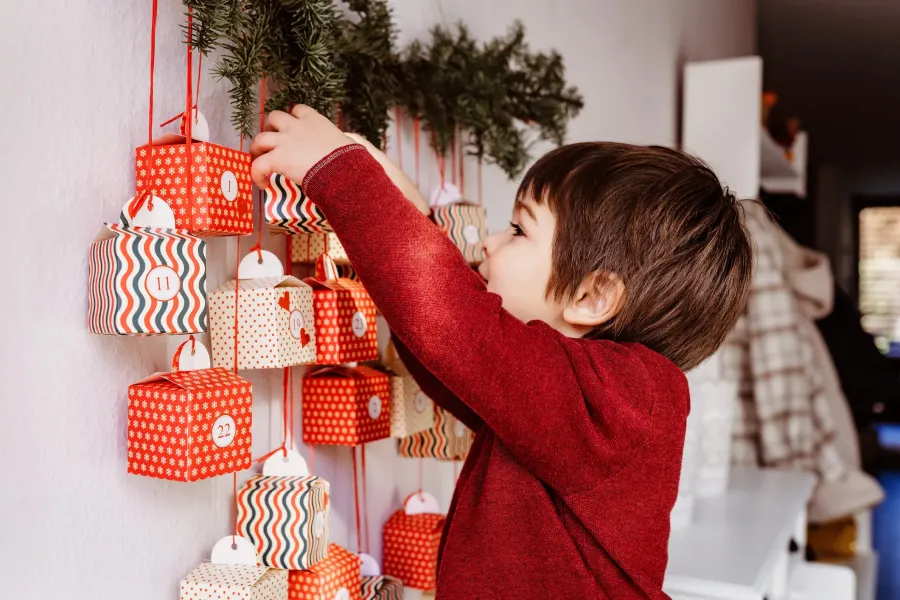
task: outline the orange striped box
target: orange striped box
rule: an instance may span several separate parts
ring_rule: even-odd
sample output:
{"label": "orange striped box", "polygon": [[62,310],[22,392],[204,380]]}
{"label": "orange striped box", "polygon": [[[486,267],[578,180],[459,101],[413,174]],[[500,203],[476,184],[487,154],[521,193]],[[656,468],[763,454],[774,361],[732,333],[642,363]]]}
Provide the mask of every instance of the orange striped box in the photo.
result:
{"label": "orange striped box", "polygon": [[206,142],[192,141],[189,158],[184,136],[168,134],[154,141],[154,146],[142,146],[137,149],[135,166],[136,186],[139,191],[149,190],[168,204],[175,216],[177,227],[200,236],[250,235],[253,231],[253,207],[250,171],[251,154]]}
{"label": "orange striped box", "polygon": [[305,570],[326,558],[328,550],[329,528],[329,483],[319,477],[273,476],[258,475],[252,478],[238,492],[238,534],[247,538],[256,546],[260,564],[271,568]]}
{"label": "orange striped box", "polygon": [[89,263],[88,323],[91,333],[126,335],[189,334],[204,332],[207,326],[206,275],[206,243],[183,230],[134,227],[117,224],[108,224],[90,247]]}
{"label": "orange striped box", "polygon": [[303,378],[302,389],[303,441],[308,444],[354,446],[390,437],[391,398],[389,378],[386,374],[365,366],[353,367],[332,367],[310,372]]}
{"label": "orange striped box", "polygon": [[189,482],[248,469],[251,463],[252,392],[251,383],[225,369],[201,369],[203,370],[159,373],[130,386],[128,392],[128,473],[171,480]]}
{"label": "orange striped box", "polygon": [[465,460],[474,439],[473,433],[460,421],[454,417],[447,411],[434,404],[434,425],[425,430],[400,439],[399,444],[399,452],[401,456],[408,458],[435,458],[441,460]]}
{"label": "orange striped box", "polygon": [[303,280],[313,288],[316,340],[316,364],[333,365],[378,360],[378,347],[375,304],[361,283],[339,276],[338,268],[328,255],[321,255],[317,263],[316,276]]}
{"label": "orange striped box", "polygon": [[483,242],[487,235],[486,222],[486,213],[484,207],[465,202],[461,202],[436,207],[433,209],[432,216],[433,221],[446,232],[465,258],[468,263],[474,265],[480,264],[483,260]]}
{"label": "orange striped box", "polygon": [[294,570],[290,571],[288,577],[288,600],[355,600],[361,598],[361,562],[358,556],[335,544],[330,544],[327,557],[307,570],[300,571]]}
{"label": "orange striped box", "polygon": [[269,184],[264,191],[264,202],[263,213],[270,232],[284,234],[319,233],[332,232],[331,228],[320,209],[309,199],[298,185],[282,175],[275,173],[270,176]]}
{"label": "orange striped box", "polygon": [[384,525],[383,532],[384,574],[400,579],[405,587],[422,590],[430,590],[436,587],[438,553],[445,516],[438,514],[419,514],[409,515],[402,509],[393,514]]}

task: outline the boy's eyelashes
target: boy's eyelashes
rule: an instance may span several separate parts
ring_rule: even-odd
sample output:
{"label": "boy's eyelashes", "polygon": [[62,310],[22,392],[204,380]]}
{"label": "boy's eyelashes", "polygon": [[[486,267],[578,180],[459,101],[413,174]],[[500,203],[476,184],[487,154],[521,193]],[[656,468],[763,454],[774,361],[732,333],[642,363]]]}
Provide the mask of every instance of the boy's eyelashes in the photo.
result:
{"label": "boy's eyelashes", "polygon": [[513,222],[509,222],[510,227],[513,229],[513,236],[523,236],[525,235],[524,231],[521,226]]}

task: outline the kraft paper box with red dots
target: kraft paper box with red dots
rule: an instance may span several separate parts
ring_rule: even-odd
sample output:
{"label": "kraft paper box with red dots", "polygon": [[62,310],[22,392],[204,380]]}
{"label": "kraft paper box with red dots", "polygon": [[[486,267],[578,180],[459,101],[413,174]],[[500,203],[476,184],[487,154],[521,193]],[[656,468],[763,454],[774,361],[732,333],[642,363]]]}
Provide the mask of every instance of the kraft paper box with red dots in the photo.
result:
{"label": "kraft paper box with red dots", "polygon": [[430,590],[436,588],[438,553],[445,516],[440,514],[408,514],[402,509],[393,514],[384,525],[383,532],[384,573],[402,581],[405,587],[423,590]]}
{"label": "kraft paper box with red dots", "polygon": [[291,236],[291,259],[292,263],[314,264],[322,254],[328,254],[338,265],[350,264],[346,252],[336,234],[332,232],[322,233],[303,233],[295,234]]}
{"label": "kraft paper box with red dots", "polygon": [[237,532],[255,545],[259,562],[265,566],[284,569],[307,569],[327,557],[329,533],[329,482],[316,476],[276,476],[258,475],[246,482],[237,494]]}
{"label": "kraft paper box with red dots", "polygon": [[417,433],[431,429],[435,425],[434,406],[432,401],[421,389],[400,359],[392,340],[387,345],[383,361],[384,367],[391,378],[391,437],[402,439]]}
{"label": "kraft paper box with red dots", "polygon": [[391,405],[389,377],[384,373],[365,366],[353,367],[331,367],[315,370],[307,374],[302,380],[302,429],[304,442],[310,444],[354,446],[390,437],[390,419]]}
{"label": "kraft paper box with red dots", "polygon": [[213,369],[159,373],[130,386],[128,392],[128,473],[178,481],[194,481],[248,469],[251,462],[252,386],[249,382],[226,369]]}
{"label": "kraft paper box with red dots", "polygon": [[210,328],[214,366],[233,368],[235,361],[235,302],[239,305],[237,317],[237,365],[238,369],[282,368],[315,362],[317,338],[314,324],[313,291],[310,286],[291,276],[279,276],[231,281],[210,295]]}
{"label": "kraft paper box with red dots", "polygon": [[288,573],[288,600],[358,600],[361,596],[361,562],[359,557],[336,544],[330,544],[327,557],[314,565],[310,569],[301,571],[293,570]]}
{"label": "kraft paper box with red dots", "polygon": [[375,305],[361,283],[340,277],[336,265],[328,255],[321,255],[316,266],[317,276],[303,280],[313,288],[316,340],[316,363],[331,365],[378,360],[378,348]]}
{"label": "kraft paper box with red dots", "polygon": [[251,154],[203,141],[193,140],[189,150],[183,135],[166,134],[149,145],[137,148],[135,165],[136,187],[139,191],[147,190],[166,201],[175,215],[176,227],[201,236],[248,235],[253,232],[253,203],[250,170]]}
{"label": "kraft paper box with red dots", "polygon": [[181,581],[179,600],[287,600],[288,571],[254,565],[234,564],[216,564],[209,562],[203,562]]}

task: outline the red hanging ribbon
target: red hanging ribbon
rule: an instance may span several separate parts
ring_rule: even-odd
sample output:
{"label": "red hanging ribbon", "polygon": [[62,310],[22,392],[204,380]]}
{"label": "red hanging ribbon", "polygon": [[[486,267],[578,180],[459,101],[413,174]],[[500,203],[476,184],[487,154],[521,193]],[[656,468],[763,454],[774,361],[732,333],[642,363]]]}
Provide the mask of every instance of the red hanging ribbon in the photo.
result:
{"label": "red hanging ribbon", "polygon": [[454,185],[458,184],[457,183],[457,177],[456,162],[457,158],[456,153],[456,140],[455,134],[450,143],[451,165],[451,180]]}
{"label": "red hanging ribbon", "polygon": [[356,447],[351,447],[352,457],[352,463],[355,507],[356,528],[357,538],[357,554],[362,553],[361,519],[360,518],[360,505],[358,483],[358,473],[357,464]]}
{"label": "red hanging ribbon", "polygon": [[238,372],[239,334],[239,290],[240,286],[239,269],[241,258],[241,244],[240,235],[236,239],[236,264],[235,287],[235,300],[234,323],[234,360],[233,369],[236,374]]}
{"label": "red hanging ribbon", "polygon": [[364,443],[361,446],[362,472],[362,481],[363,523],[365,538],[365,552],[370,554],[370,541],[369,534],[368,513],[367,490],[366,449]]}
{"label": "red hanging ribbon", "polygon": [[287,457],[288,443],[288,433],[289,427],[288,423],[289,401],[290,373],[289,368],[283,368],[283,443],[281,449],[285,458]]}
{"label": "red hanging ribbon", "polygon": [[398,105],[395,109],[395,131],[397,147],[397,163],[401,171],[403,170],[402,141],[402,110]]}
{"label": "red hanging ribbon", "polygon": [[465,163],[464,165],[465,157],[464,144],[461,139],[458,146],[459,154],[459,186],[461,195],[464,199],[466,197],[465,186]]}
{"label": "red hanging ribbon", "polygon": [[420,190],[420,126],[419,117],[415,116],[413,120],[414,134],[414,141],[415,175],[416,185]]}
{"label": "red hanging ribbon", "polygon": [[477,163],[477,185],[478,205],[481,206],[483,205],[483,179],[482,174],[483,160],[480,156]]}
{"label": "red hanging ribbon", "polygon": [[[153,158],[153,118],[154,96],[155,53],[156,47],[156,34],[158,11],[158,0],[152,0],[151,16],[149,82],[148,136],[148,146],[150,154],[149,158],[152,164]],[[137,194],[129,206],[129,215],[134,218],[145,202],[149,200],[148,206],[152,211],[152,195],[148,187]]]}

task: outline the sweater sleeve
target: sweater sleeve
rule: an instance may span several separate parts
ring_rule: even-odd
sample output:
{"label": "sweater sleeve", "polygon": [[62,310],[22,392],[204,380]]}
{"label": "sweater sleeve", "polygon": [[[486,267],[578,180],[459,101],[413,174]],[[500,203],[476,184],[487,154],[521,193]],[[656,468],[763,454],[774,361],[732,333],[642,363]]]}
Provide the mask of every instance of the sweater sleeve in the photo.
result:
{"label": "sweater sleeve", "polygon": [[[636,434],[645,429],[650,407],[635,407],[626,396],[645,398],[645,378],[638,393],[627,393],[615,375],[621,373],[628,382],[643,377],[644,370],[629,365],[621,345],[613,344],[608,357],[585,349],[586,342],[569,340],[542,322],[523,323],[501,307],[501,297],[487,291],[483,281],[467,264],[447,236],[404,198],[382,169],[361,145],[348,145],[333,152],[310,170],[303,182],[304,191],[321,208],[344,247],[361,280],[397,338],[424,368],[486,424],[524,467],[561,493],[589,488],[602,471],[609,469],[638,444]],[[582,370],[588,373],[587,381],[580,377]]]}

